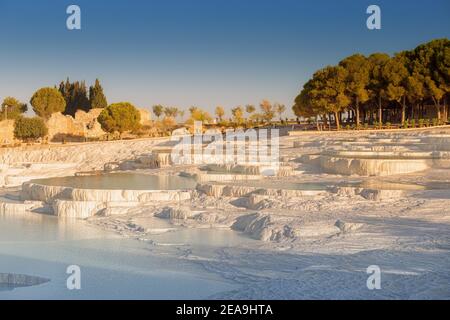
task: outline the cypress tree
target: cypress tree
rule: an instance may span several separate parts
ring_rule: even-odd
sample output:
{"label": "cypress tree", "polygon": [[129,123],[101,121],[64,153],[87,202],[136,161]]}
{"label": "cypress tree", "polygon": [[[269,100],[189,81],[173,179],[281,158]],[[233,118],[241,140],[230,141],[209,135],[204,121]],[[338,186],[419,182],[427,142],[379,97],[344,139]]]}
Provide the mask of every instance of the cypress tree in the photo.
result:
{"label": "cypress tree", "polygon": [[86,86],[84,81],[80,82],[78,81],[71,83],[67,77],[66,82],[60,82],[59,90],[63,96],[66,102],[66,108],[64,114],[74,116],[77,110],[82,110],[86,111],[86,112],[90,110],[90,104],[89,100],[87,96],[87,91]]}
{"label": "cypress tree", "polygon": [[98,108],[105,108],[108,106],[106,97],[103,92],[103,89],[98,79],[96,79],[95,84],[94,86],[90,86],[89,91],[89,97],[90,107],[91,109]]}

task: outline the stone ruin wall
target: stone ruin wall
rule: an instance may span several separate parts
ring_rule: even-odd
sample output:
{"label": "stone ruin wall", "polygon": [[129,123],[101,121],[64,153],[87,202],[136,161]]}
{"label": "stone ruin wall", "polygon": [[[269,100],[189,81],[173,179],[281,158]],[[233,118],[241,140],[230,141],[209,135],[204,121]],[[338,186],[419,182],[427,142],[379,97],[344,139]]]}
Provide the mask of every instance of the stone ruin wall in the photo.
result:
{"label": "stone ruin wall", "polygon": [[0,143],[1,145],[14,143],[15,139],[14,138],[14,121],[12,120],[3,120],[5,121],[0,121]]}
{"label": "stone ruin wall", "polygon": [[[106,134],[102,129],[100,123],[96,120],[103,109],[93,109],[88,112],[80,110],[77,111],[74,117],[60,113],[55,113],[47,120],[48,134],[48,141],[52,142],[69,141],[82,141],[86,138],[99,138]],[[14,120],[6,120],[4,121],[0,121],[0,144],[4,145],[16,142],[14,138]],[[151,121],[150,111],[143,109],[138,109],[141,114],[141,124],[147,124]]]}
{"label": "stone ruin wall", "polygon": [[102,129],[100,124],[97,120],[97,118],[103,109],[93,109],[88,112],[80,110],[77,111],[74,117],[68,115],[64,115],[60,113],[54,113],[47,122],[48,130],[49,128],[48,137],[49,141],[76,140],[82,140],[85,138],[97,138],[102,136],[106,133]]}

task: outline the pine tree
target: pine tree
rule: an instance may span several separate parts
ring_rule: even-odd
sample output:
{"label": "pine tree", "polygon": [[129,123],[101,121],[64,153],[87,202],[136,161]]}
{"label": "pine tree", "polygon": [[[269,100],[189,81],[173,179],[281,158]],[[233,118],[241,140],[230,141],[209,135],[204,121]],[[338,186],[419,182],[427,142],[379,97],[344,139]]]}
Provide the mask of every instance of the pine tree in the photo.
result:
{"label": "pine tree", "polygon": [[28,108],[27,104],[22,103],[15,98],[13,97],[6,97],[3,101],[1,105],[0,114],[0,121],[10,119],[16,119],[19,117],[28,110]]}
{"label": "pine tree", "polygon": [[380,53],[374,53],[368,57],[369,63],[369,72],[370,80],[368,86],[372,103],[378,107],[378,121],[380,128],[382,127],[383,117],[383,107],[385,106],[388,99],[387,88],[389,84],[386,79],[383,75],[383,69],[388,62],[391,58],[388,54]]}
{"label": "pine tree", "polygon": [[343,67],[347,70],[346,89],[346,94],[351,100],[352,106],[355,112],[356,124],[358,128],[360,125],[360,105],[366,103],[369,99],[369,93],[367,88],[370,80],[369,75],[369,67],[370,67],[368,59],[363,55],[359,54],[355,54],[346,58],[338,64]]}
{"label": "pine tree", "polygon": [[[355,120],[358,127],[359,121],[359,108],[364,112],[363,119],[369,114],[371,122],[375,112],[378,108],[378,125],[382,125],[384,109],[387,113],[386,119],[399,119],[400,113],[402,122],[407,119],[408,103],[410,104],[410,117],[414,119],[416,110],[423,114],[423,107],[434,104],[437,118],[444,121],[448,119],[449,106],[447,102],[450,97],[450,40],[445,38],[431,41],[412,50],[400,52],[393,57],[383,53],[376,53],[366,57],[360,54],[356,54],[342,60],[339,64],[344,70],[329,67],[318,71],[313,76],[303,87],[301,93],[297,96],[293,110],[297,116],[321,118],[327,120],[326,115],[332,111],[337,118],[341,112],[349,112],[352,108],[356,114]],[[345,84],[343,92],[342,82]]]}
{"label": "pine tree", "polygon": [[102,127],[106,131],[112,133],[117,131],[121,134],[126,131],[128,131],[139,128],[140,124],[141,117],[140,113],[131,103],[127,102],[122,102],[118,103],[114,103],[103,109],[98,118],[98,120]]}
{"label": "pine tree", "polygon": [[39,116],[47,119],[54,113],[60,112],[64,112],[66,105],[63,95],[55,88],[45,87],[47,88],[42,88],[35,92],[30,101],[30,102],[33,107],[33,111]]}

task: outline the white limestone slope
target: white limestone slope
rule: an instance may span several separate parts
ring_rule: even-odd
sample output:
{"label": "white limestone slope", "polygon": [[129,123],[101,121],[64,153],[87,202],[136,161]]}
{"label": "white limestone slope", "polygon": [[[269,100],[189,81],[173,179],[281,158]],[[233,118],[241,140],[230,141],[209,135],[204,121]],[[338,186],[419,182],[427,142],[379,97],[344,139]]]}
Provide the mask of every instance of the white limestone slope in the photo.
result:
{"label": "white limestone slope", "polygon": [[168,139],[159,139],[149,139],[73,144],[61,145],[63,144],[40,145],[15,148],[8,148],[0,149],[0,187],[5,187],[18,186],[25,182],[35,179],[49,177],[68,176],[81,171],[92,171],[103,170],[116,163],[115,168],[125,167],[127,163],[139,163],[141,167],[151,167],[167,161],[167,156],[161,155],[152,155],[152,148]]}
{"label": "white limestone slope", "polygon": [[[23,202],[15,201],[7,202],[0,198],[0,213],[18,215],[44,207],[60,217],[87,219],[88,223],[143,241],[146,255],[175,256],[181,264],[193,263],[235,284],[238,289],[216,295],[211,298],[255,299],[377,299],[446,299],[450,298],[449,284],[450,171],[446,164],[446,136],[408,131],[407,134],[377,134],[357,132],[319,134],[309,133],[302,137],[281,137],[281,160],[294,171],[286,176],[260,177],[259,169],[241,168],[217,168],[217,176],[250,175],[258,176],[258,180],[204,181],[191,191],[111,190],[85,190],[25,183],[22,192]],[[107,154],[104,159],[91,159],[101,170],[104,164],[115,161],[114,170],[125,162],[127,168],[158,165],[150,150],[136,150],[136,154],[124,153],[124,161],[118,159],[123,156]],[[243,242],[227,242],[220,248],[208,249],[209,242],[195,243],[198,234],[211,232],[210,242],[217,240],[219,228],[238,233]],[[366,268],[374,263],[382,269],[382,290],[368,290]],[[158,171],[199,173],[200,167],[163,166]],[[317,183],[327,186],[321,190],[305,190],[289,189],[290,184]],[[80,162],[77,167],[88,169],[90,165]]]}

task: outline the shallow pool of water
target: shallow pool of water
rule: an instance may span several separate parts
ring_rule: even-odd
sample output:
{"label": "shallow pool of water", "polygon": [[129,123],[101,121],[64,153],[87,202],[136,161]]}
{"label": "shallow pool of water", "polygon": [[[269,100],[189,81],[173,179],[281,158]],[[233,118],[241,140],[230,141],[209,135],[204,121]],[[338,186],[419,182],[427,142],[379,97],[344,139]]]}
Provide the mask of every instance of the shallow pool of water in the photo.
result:
{"label": "shallow pool of water", "polygon": [[256,180],[254,181],[239,181],[233,182],[233,185],[237,185],[251,187],[289,190],[312,191],[324,191],[334,187],[347,187],[362,188],[380,190],[403,190],[407,191],[422,190],[446,190],[450,189],[450,182],[444,182],[415,183],[379,181],[359,181],[355,180],[345,181],[327,181],[305,182],[291,182],[267,180]]}
{"label": "shallow pool of water", "polygon": [[[185,259],[185,252],[205,252],[219,248],[238,245],[250,240],[231,230],[205,230],[183,229],[154,237],[154,241],[140,241],[122,238],[115,234],[95,228],[82,221],[68,221],[64,222],[53,217],[36,214],[27,214],[18,216],[12,215],[0,215],[0,273],[11,273],[32,275],[49,279],[48,283],[27,287],[5,285],[0,288],[0,299],[204,299],[216,293],[237,289],[237,285],[207,271],[199,264]],[[81,269],[81,290],[68,290],[66,283],[69,276],[66,272],[69,265],[78,265]]]}
{"label": "shallow pool of water", "polygon": [[105,174],[84,176],[74,176],[32,180],[31,182],[45,185],[70,187],[82,189],[97,189],[120,190],[165,190],[194,189],[196,185],[196,181],[192,178],[173,175],[154,175],[139,173],[109,173]]}
{"label": "shallow pool of water", "polygon": [[13,290],[17,288],[24,287],[22,286],[6,284],[0,284],[0,292],[4,291],[8,291],[8,292]]}
{"label": "shallow pool of water", "polygon": [[357,187],[362,183],[358,181],[354,182],[343,182],[341,183],[325,181],[311,182],[291,182],[281,181],[259,180],[253,181],[241,181],[233,182],[233,185],[247,186],[250,187],[261,188],[278,189],[289,190],[312,191],[319,191],[326,190],[331,187],[336,186],[346,186]]}

